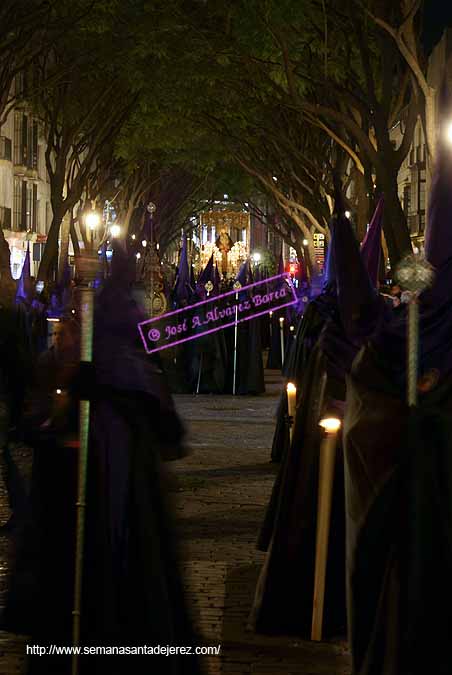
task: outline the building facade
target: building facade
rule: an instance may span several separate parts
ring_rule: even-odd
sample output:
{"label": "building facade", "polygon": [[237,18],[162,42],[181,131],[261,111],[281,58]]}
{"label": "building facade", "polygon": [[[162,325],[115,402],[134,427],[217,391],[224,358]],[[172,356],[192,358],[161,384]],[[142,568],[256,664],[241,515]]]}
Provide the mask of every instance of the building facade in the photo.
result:
{"label": "building facade", "polygon": [[[31,269],[32,275],[36,273],[52,215],[50,200],[50,190],[45,161],[45,152],[46,146],[40,122],[26,105],[17,106],[8,113],[5,123],[0,126],[0,225],[10,246],[12,274],[14,278],[19,278],[29,241],[31,256]],[[17,77],[14,87],[21,88],[21,78]]]}

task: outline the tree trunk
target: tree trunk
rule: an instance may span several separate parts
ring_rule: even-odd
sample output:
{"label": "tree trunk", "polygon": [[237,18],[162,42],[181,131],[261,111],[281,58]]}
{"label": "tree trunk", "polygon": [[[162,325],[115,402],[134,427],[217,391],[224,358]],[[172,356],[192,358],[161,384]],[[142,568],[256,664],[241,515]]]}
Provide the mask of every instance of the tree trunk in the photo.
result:
{"label": "tree trunk", "polygon": [[355,170],[354,175],[354,180],[356,187],[356,191],[355,193],[357,202],[356,209],[356,222],[357,224],[356,231],[357,238],[360,243],[364,238],[367,231],[367,225],[369,222],[368,216],[369,212],[369,200],[367,196],[367,190],[364,177],[361,173]]}
{"label": "tree trunk", "polygon": [[412,252],[411,241],[407,225],[406,217],[403,211],[398,194],[397,176],[397,172],[387,167],[383,170],[380,176],[377,172],[377,182],[384,194],[385,204],[385,209],[383,223],[383,227],[387,243],[390,261],[392,269],[407,255]]}
{"label": "tree trunk", "polygon": [[72,216],[70,223],[70,234],[73,246],[74,254],[76,256],[80,255],[80,248],[79,244],[78,237],[75,225],[74,219]]}
{"label": "tree trunk", "polygon": [[39,268],[37,280],[42,281],[47,281],[58,251],[58,240],[61,223],[64,216],[63,208],[60,205],[60,208],[54,210],[52,220],[43,254]]}
{"label": "tree trunk", "polygon": [[62,221],[61,230],[61,239],[59,260],[58,269],[58,281],[60,282],[63,278],[68,258],[69,247],[70,227],[72,218],[72,214],[66,213]]}

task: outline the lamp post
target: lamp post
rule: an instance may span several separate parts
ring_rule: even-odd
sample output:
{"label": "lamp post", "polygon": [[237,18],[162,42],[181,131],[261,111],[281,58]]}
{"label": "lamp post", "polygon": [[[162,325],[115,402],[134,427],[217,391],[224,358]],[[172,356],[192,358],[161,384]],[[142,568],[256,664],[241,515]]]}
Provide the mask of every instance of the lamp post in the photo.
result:
{"label": "lamp post", "polygon": [[[151,319],[153,315],[154,301],[154,272],[153,267],[154,245],[154,235],[153,220],[153,216],[156,210],[156,205],[150,201],[147,207],[147,211],[150,216],[150,248],[151,270],[151,285],[150,290],[151,302],[150,313]],[[146,248],[147,242],[146,244],[142,244],[144,248]]]}
{"label": "lamp post", "polygon": [[311,640],[320,641],[322,637],[325,585],[332,501],[335,461],[335,452],[338,433],[341,427],[341,421],[336,415],[324,415],[318,424],[324,429],[325,434],[320,447],[317,517],[316,551],[312,622],[311,631]]}
{"label": "lamp post", "polygon": [[234,289],[236,290],[235,297],[235,312],[234,335],[234,349],[233,372],[233,395],[237,394],[236,393],[236,377],[237,355],[238,326],[238,304],[239,294],[238,292],[242,285],[238,280],[234,284]]}
{"label": "lamp post", "polygon": [[402,260],[396,271],[396,279],[401,287],[409,292],[411,297],[408,307],[407,350],[407,401],[409,406],[416,406],[417,402],[417,394],[419,335],[419,311],[418,298],[419,294],[433,283],[434,277],[434,273],[433,269],[429,263],[418,255],[413,254],[408,256]]}
{"label": "lamp post", "polygon": [[93,208],[92,210],[86,213],[85,218],[85,225],[89,230],[91,234],[90,239],[91,249],[94,250],[94,232],[99,226],[101,222],[101,217],[99,213]]}
{"label": "lamp post", "polygon": [[[86,502],[86,488],[88,464],[90,402],[83,397],[80,401],[79,408],[79,446],[78,469],[78,489],[76,507],[76,546],[73,613],[73,646],[77,647],[80,643],[82,587]],[[81,321],[80,363],[92,363],[92,349],[94,302],[94,282],[98,273],[99,263],[98,257],[91,251],[89,255],[79,256],[76,259],[77,276],[81,279],[79,289]],[[74,653],[72,659],[72,675],[77,675],[79,663],[78,655]]]}

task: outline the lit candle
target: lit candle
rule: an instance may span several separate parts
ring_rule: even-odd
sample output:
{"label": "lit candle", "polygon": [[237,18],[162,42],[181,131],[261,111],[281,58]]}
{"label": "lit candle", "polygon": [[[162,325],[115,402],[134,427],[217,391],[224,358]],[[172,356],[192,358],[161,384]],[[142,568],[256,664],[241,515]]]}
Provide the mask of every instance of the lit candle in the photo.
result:
{"label": "lit candle", "polygon": [[287,393],[288,412],[289,422],[289,426],[290,440],[292,440],[293,428],[295,415],[296,405],[296,387],[293,383],[289,382],[286,389]]}

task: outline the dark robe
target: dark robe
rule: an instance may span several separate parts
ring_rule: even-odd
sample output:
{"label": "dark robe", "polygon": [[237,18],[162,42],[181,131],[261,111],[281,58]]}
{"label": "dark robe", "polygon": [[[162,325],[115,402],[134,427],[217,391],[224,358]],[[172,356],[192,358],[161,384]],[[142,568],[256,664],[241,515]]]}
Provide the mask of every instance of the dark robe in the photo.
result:
{"label": "dark robe", "polygon": [[[91,408],[81,632],[81,644],[86,646],[195,645],[185,604],[169,513],[160,478],[160,457],[167,459],[180,457],[183,429],[161,380],[161,375],[141,351],[136,351],[129,340],[136,330],[135,317],[136,308],[127,293],[110,287],[110,295],[105,297],[95,325],[94,369],[83,368],[80,373],[74,360],[49,359],[42,381],[36,384],[45,404],[34,411],[28,439],[34,448],[32,487],[32,519],[27,524],[12,577],[3,622],[4,630],[30,635],[32,644],[70,646],[73,599],[77,449],[78,398],[90,396]],[[197,658],[187,656],[91,656],[81,657],[81,673],[107,673],[114,675],[149,672],[150,667],[165,675],[199,675]],[[29,672],[64,675],[70,672],[70,658],[60,656],[30,657]],[[111,324],[110,301],[119,306],[121,320]],[[50,396],[57,382],[63,391],[61,396]],[[43,428],[42,420],[51,419],[51,425]]]}
{"label": "dark robe", "polygon": [[[243,395],[258,395],[265,392],[264,373],[262,353],[261,332],[261,327],[259,318],[239,323],[237,329],[237,360],[236,393]],[[230,391],[232,392],[232,385],[234,350],[234,328],[230,327],[229,337],[233,340],[229,342],[229,351],[228,372],[231,383],[231,387]]]}
{"label": "dark robe", "polygon": [[[293,442],[285,456],[275,483],[258,544],[261,550],[267,550],[266,560],[257,586],[251,620],[257,632],[272,634],[292,634],[309,638],[311,629],[317,517],[318,474],[319,466],[318,460],[322,431],[318,424],[325,396],[326,372],[325,356],[317,346],[311,355],[303,383],[303,392],[298,404],[294,432]],[[325,597],[324,632],[326,636],[336,636],[345,632],[344,527],[343,466],[341,448],[337,447],[336,462]]]}
{"label": "dark robe", "polygon": [[370,346],[362,351],[355,363],[348,382],[347,409],[344,426],[347,533],[347,586],[350,641],[355,675],[419,675],[429,673],[444,675],[452,670],[449,642],[452,619],[452,529],[452,460],[449,446],[452,432],[452,402],[450,373],[441,379],[437,386],[421,396],[417,408],[409,410],[404,402],[405,392],[395,376],[393,364]]}
{"label": "dark robe", "polygon": [[[290,353],[286,374],[286,380],[294,383],[297,388],[297,398],[304,387],[303,376],[306,369],[309,357],[318,339],[327,318],[333,312],[335,305],[334,295],[324,293],[308,305],[305,312],[299,321],[294,342]],[[276,425],[272,445],[271,458],[272,462],[280,462],[287,452],[289,443],[289,433],[287,421],[287,395],[284,387],[281,394],[278,408]]]}

